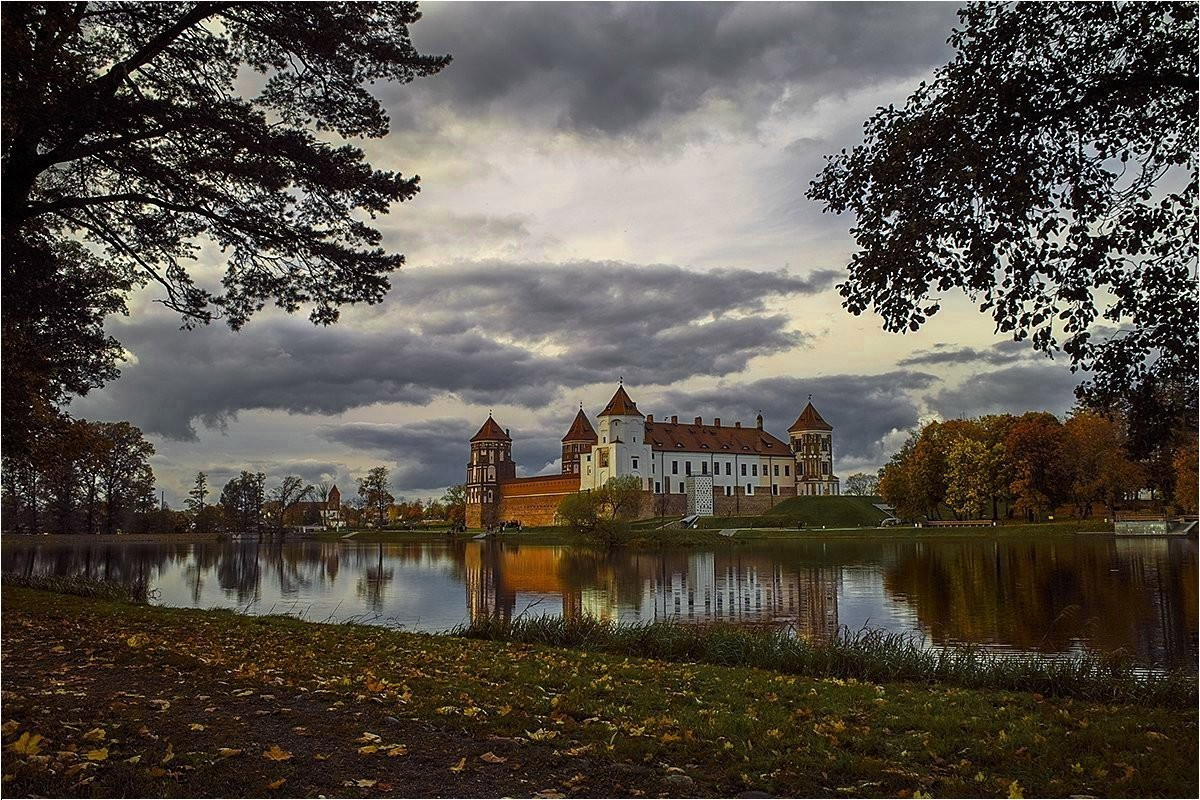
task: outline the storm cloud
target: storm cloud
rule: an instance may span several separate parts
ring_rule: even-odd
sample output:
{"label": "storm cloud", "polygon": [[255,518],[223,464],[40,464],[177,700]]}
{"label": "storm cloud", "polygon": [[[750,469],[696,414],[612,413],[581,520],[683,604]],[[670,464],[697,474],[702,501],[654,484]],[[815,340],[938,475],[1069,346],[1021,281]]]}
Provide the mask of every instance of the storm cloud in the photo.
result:
{"label": "storm cloud", "polygon": [[97,398],[79,404],[92,415],[130,419],[146,431],[177,439],[195,439],[197,422],[217,428],[244,409],[269,409],[304,414],[332,414],[384,402],[423,406],[446,394],[471,403],[508,403],[536,409],[564,388],[623,377],[638,383],[667,383],[705,375],[722,376],[743,370],[752,358],[800,347],[807,340],[783,314],[767,313],[766,297],[821,292],[833,281],[832,272],[817,272],[807,277],[736,270],[697,274],[674,266],[582,262],[541,265],[489,263],[414,271],[402,277],[386,304],[331,328],[317,329],[302,319],[269,313],[236,334],[217,326],[182,333],[170,314],[147,314],[113,332],[135,359],[124,368],[122,378]]}
{"label": "storm cloud", "polygon": [[460,115],[530,119],[547,128],[589,136],[657,139],[678,119],[708,107],[726,124],[751,129],[763,116],[782,108],[804,111],[822,99],[886,79],[918,74],[949,58],[945,38],[926,35],[931,29],[948,32],[956,20],[953,4],[834,3],[643,3],[621,4],[595,3],[462,3],[433,6],[413,29],[414,43],[426,52],[451,52],[455,61],[437,77],[395,89],[388,105],[403,125],[412,125],[429,105],[446,105]]}

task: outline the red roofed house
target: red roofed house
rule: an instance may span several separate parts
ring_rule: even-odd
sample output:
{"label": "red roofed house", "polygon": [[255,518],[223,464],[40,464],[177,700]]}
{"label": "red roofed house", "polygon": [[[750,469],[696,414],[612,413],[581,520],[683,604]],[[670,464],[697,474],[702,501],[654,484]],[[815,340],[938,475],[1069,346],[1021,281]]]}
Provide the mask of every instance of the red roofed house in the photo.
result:
{"label": "red roofed house", "polygon": [[646,495],[642,510],[645,516],[692,512],[724,515],[761,513],[783,498],[799,495],[838,495],[840,486],[832,462],[832,428],[809,402],[789,430],[788,442],[765,431],[761,413],[752,427],[722,425],[719,417],[706,425],[699,416],[690,423],[679,423],[677,416],[663,422],[642,414],[621,384],[597,418],[594,429],[581,407],[563,440],[561,474],[517,479],[511,453],[512,439],[490,416],[471,442],[471,461],[468,467],[468,527],[483,527],[504,520],[519,520],[526,524],[553,524],[558,502],[570,492],[598,488],[614,477],[634,474],[642,480]]}

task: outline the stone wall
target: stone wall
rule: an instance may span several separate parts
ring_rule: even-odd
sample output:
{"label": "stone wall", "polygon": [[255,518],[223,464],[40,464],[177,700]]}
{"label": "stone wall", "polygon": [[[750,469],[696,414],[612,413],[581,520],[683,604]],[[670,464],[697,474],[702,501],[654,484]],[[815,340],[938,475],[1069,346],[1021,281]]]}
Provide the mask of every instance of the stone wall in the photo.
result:
{"label": "stone wall", "polygon": [[[747,495],[743,487],[737,486],[732,496],[725,496],[723,487],[714,487],[713,494],[714,515],[719,517],[738,516],[751,516],[765,513],[781,502],[795,496],[796,492],[795,486],[779,486],[780,495],[773,495],[768,491]],[[678,493],[666,494],[656,494],[644,491],[638,515],[641,518],[667,516],[684,517],[687,513],[687,495]]]}
{"label": "stone wall", "polygon": [[565,496],[579,490],[580,478],[578,474],[560,474],[507,480],[499,484],[500,501],[497,516],[498,521],[516,520],[527,526],[554,525],[558,506]]}

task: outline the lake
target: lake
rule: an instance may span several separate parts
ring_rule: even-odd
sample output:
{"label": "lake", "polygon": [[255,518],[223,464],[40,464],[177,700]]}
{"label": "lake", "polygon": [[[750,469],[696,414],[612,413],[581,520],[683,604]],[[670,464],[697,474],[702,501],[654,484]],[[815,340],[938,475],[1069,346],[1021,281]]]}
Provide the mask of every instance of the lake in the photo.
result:
{"label": "lake", "polygon": [[788,624],[802,637],[825,640],[840,628],[878,628],[920,635],[931,646],[969,643],[1000,650],[1063,655],[1084,650],[1125,651],[1147,666],[1197,666],[1197,542],[1191,539],[1076,536],[1033,541],[1009,538],[839,538],[746,542],[726,547],[629,550],[602,555],[570,547],[467,540],[393,544],[319,543],[87,543],[21,540],[3,543],[3,570],[27,574],[81,575],[112,580],[145,579],[157,593],[156,603],[170,606],[237,609],[252,614],[285,613],[316,621],[358,621],[425,631],[443,631],[481,615],[588,615],[611,619]]}

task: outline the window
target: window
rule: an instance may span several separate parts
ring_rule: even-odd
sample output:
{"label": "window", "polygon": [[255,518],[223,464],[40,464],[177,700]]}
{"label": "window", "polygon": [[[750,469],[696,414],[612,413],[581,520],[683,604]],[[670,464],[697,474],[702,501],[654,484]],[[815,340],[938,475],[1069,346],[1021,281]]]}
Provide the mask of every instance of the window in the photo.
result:
{"label": "window", "polygon": [[701,475],[708,475],[708,462],[701,462]]}
{"label": "window", "polygon": [[678,473],[678,461],[674,460],[672,462],[672,474],[677,475]]}
{"label": "window", "polygon": [[747,465],[745,464],[741,464],[741,474],[743,477],[747,475]]}
{"label": "window", "polygon": [[639,464],[638,457],[632,457],[632,470],[638,470]]}
{"label": "window", "polygon": [[685,475],[691,476],[692,472],[692,465],[690,461],[685,461]]}
{"label": "window", "polygon": [[725,475],[732,475],[732,462],[726,462],[725,467]]}
{"label": "window", "polygon": [[752,484],[747,484],[746,487],[746,495],[753,495],[753,488]]}
{"label": "window", "polygon": [[601,450],[599,452],[598,465],[601,469],[609,466],[609,450]]}
{"label": "window", "polygon": [[757,477],[758,473],[758,464],[756,463],[751,465],[752,471],[752,475]]}
{"label": "window", "polygon": [[685,486],[683,482],[680,482],[679,487],[679,493],[683,494],[684,492],[685,494]]}
{"label": "window", "polygon": [[773,472],[774,476],[778,477],[780,474],[780,468],[778,464],[774,464]]}
{"label": "window", "polygon": [[725,496],[732,496],[733,494],[733,487],[731,486],[726,486],[724,487],[725,491]]}
{"label": "window", "polygon": [[776,496],[780,495],[779,494],[779,488],[777,484],[772,484],[772,494]]}
{"label": "window", "polygon": [[656,465],[654,461],[652,459],[652,475],[657,473],[656,472]]}
{"label": "window", "polygon": [[786,464],[784,466],[784,476],[790,476],[790,466]]}
{"label": "window", "polygon": [[656,494],[661,492],[661,483],[656,481],[654,485],[655,489],[654,490]]}
{"label": "window", "polygon": [[830,472],[830,462],[822,462],[823,474],[828,475]]}

